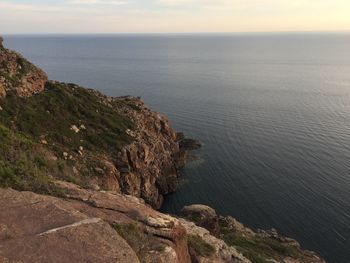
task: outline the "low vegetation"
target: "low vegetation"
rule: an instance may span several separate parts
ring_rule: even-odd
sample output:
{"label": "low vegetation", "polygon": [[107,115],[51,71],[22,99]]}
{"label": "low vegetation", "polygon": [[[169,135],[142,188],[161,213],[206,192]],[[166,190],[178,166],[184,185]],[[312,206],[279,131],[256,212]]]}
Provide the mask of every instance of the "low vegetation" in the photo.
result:
{"label": "low vegetation", "polygon": [[268,259],[273,259],[278,261],[282,260],[286,257],[294,257],[299,258],[303,256],[299,248],[291,245],[282,243],[274,239],[257,235],[245,235],[241,233],[235,231],[223,220],[219,220],[220,232],[220,236],[228,245],[236,247],[238,251],[242,253],[246,257],[252,261],[252,263],[269,263]]}
{"label": "low vegetation", "polygon": [[44,92],[38,94],[28,98],[23,98],[19,97],[14,94],[10,94],[0,103],[3,109],[0,113],[0,122],[15,131],[30,136],[33,140],[38,142],[44,139],[57,150],[60,148],[78,148],[81,146],[87,149],[94,150],[116,151],[126,144],[130,143],[131,139],[126,133],[126,130],[133,127],[133,123],[128,119],[120,115],[110,106],[105,103],[97,96],[90,91],[77,86],[60,83],[48,83]]}
{"label": "low vegetation", "polygon": [[188,235],[188,242],[189,248],[195,251],[196,255],[198,255],[204,257],[209,257],[215,253],[215,248],[211,245],[204,241],[200,236],[196,235]]}
{"label": "low vegetation", "polygon": [[[51,182],[53,178],[74,182],[84,187],[89,187],[76,170],[81,168],[82,174],[86,177],[96,173],[94,168],[98,166],[98,154],[112,155],[117,153],[121,147],[132,142],[132,138],[126,133],[127,129],[133,129],[134,125],[130,119],[119,114],[115,108],[119,106],[112,101],[110,102],[95,92],[70,84],[48,82],[44,91],[28,98],[19,97],[10,91],[5,98],[0,99],[0,186],[5,187],[11,187],[18,190],[30,190],[35,192],[46,193],[55,191],[54,186]],[[24,72],[26,65],[21,65]]]}
{"label": "low vegetation", "polygon": [[42,146],[37,144],[31,140],[21,135],[17,135],[12,131],[0,124],[0,187],[11,187],[18,190],[28,190],[40,193],[45,193],[55,195],[60,195],[60,191],[56,189],[49,176],[51,174],[52,176],[58,172],[59,172],[59,167],[51,164],[49,160],[49,154]]}

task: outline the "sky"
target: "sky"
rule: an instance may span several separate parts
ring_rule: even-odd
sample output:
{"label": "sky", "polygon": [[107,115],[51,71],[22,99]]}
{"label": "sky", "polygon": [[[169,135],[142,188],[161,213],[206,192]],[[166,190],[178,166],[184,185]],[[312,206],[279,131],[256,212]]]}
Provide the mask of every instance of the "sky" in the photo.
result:
{"label": "sky", "polygon": [[0,0],[0,34],[20,34],[73,33],[167,33],[218,32],[266,32],[301,31],[345,31],[350,30],[350,0],[344,0],[45,0]]}

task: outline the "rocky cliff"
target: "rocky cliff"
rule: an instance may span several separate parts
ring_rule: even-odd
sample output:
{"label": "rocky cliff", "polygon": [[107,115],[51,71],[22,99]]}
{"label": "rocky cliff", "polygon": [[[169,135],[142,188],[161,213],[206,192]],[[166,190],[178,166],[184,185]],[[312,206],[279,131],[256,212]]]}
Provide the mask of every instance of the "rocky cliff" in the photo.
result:
{"label": "rocky cliff", "polygon": [[[170,127],[167,118],[147,108],[140,98],[130,97],[122,97],[114,98],[105,96],[96,91],[85,89],[73,84],[66,84],[47,80],[46,74],[26,60],[20,55],[1,46],[0,53],[0,108],[0,120],[3,128],[15,134],[19,133],[34,144],[37,151],[46,151],[45,155],[39,152],[37,157],[43,165],[39,170],[50,170],[50,175],[58,179],[62,179],[62,172],[56,170],[64,170],[64,177],[79,184],[97,189],[111,190],[143,198],[155,208],[159,208],[162,203],[164,195],[173,192],[176,188],[179,167],[183,164],[185,152],[180,146],[175,133]],[[26,190],[24,186],[19,190]]]}
{"label": "rocky cliff", "polygon": [[10,91],[15,91],[18,96],[29,96],[38,92],[42,91],[47,80],[47,75],[41,70],[36,67],[25,59],[19,54],[13,51],[6,50],[3,46],[3,40],[0,36],[0,97],[6,96],[6,93]]}
{"label": "rocky cliff", "polygon": [[139,97],[108,97],[94,90],[85,89],[74,84],[68,84],[47,80],[46,74],[15,52],[5,49],[0,38],[0,206],[0,262],[150,262],[184,263],[191,262],[229,262],[236,263],[287,262],[324,263],[313,253],[302,250],[296,241],[280,236],[274,231],[267,232],[263,231],[255,232],[247,228],[232,218],[218,216],[213,209],[199,205],[184,208],[182,218],[163,214],[153,209],[159,208],[165,195],[176,190],[179,170],[184,163],[187,150],[200,147],[199,143],[174,132],[165,117],[147,108]]}

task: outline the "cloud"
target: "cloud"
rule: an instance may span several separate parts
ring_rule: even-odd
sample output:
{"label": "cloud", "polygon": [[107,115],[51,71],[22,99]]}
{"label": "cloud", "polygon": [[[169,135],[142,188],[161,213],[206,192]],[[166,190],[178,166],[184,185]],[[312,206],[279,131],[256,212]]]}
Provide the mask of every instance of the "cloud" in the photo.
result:
{"label": "cloud", "polygon": [[96,4],[109,5],[124,5],[128,3],[127,1],[123,0],[74,0],[70,2],[78,5],[92,5]]}
{"label": "cloud", "polygon": [[199,7],[208,5],[212,6],[223,7],[240,5],[244,3],[248,5],[252,5],[268,3],[274,1],[272,0],[156,0],[156,3],[166,5],[177,5],[181,6],[190,5],[194,5],[194,4]]}
{"label": "cloud", "polygon": [[189,0],[158,0],[156,1],[158,4],[169,5],[182,5],[191,4],[197,1]]}
{"label": "cloud", "polygon": [[[154,4],[155,3],[162,6],[177,7],[192,7],[198,9],[246,9],[268,8],[279,9],[277,8],[289,9],[297,7],[309,7],[315,5],[315,4],[320,5],[331,2],[328,0],[317,0],[319,1],[311,0],[306,1],[304,0],[296,0],[292,1],[288,0],[154,0]],[[338,1],[344,1],[342,0],[335,0]]]}
{"label": "cloud", "polygon": [[144,32],[217,32],[250,31],[319,30],[332,30],[349,29],[350,19],[348,12],[350,5],[350,0],[211,0],[63,0],[59,1],[55,0],[0,0],[0,32],[19,33],[89,33]]}
{"label": "cloud", "polygon": [[0,10],[4,10],[23,11],[40,12],[59,11],[60,9],[59,7],[51,6],[44,6],[42,5],[40,6],[32,4],[25,4],[13,3],[6,1],[2,1],[0,0]]}

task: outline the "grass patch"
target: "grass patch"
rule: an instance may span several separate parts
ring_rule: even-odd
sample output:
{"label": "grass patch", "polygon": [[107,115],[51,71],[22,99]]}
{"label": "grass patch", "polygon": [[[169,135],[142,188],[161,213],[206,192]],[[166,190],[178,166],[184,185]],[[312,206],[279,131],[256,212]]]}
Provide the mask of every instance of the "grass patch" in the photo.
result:
{"label": "grass patch", "polygon": [[188,238],[188,244],[190,248],[194,250],[197,255],[204,257],[209,257],[214,254],[215,250],[215,248],[203,240],[200,236],[196,235],[189,235]]}
{"label": "grass patch", "polygon": [[[86,149],[93,151],[98,150],[98,151],[115,152],[123,146],[130,143],[133,139],[126,132],[127,129],[131,129],[135,126],[129,119],[117,113],[113,107],[105,103],[90,90],[84,89],[72,84],[54,83],[48,83],[44,92],[38,94],[27,98],[22,98],[10,93],[1,103],[3,109],[0,113],[0,123],[16,131],[24,134],[38,142],[42,136],[47,140],[54,150],[62,152],[65,148],[77,148],[82,145]],[[76,132],[71,129],[74,124],[80,131]]]}
{"label": "grass patch", "polygon": [[255,236],[249,237],[245,237],[239,234],[232,233],[228,233],[223,235],[223,239],[228,245],[236,247],[243,255],[249,259],[254,263],[268,263],[267,259],[271,259],[280,260],[288,256],[293,257],[298,256],[299,252],[296,247],[286,245],[281,243],[276,240],[270,238],[266,238]]}
{"label": "grass patch", "polygon": [[55,169],[47,169],[47,163],[43,156],[46,156],[46,151],[41,146],[36,144],[30,140],[20,135],[17,135],[13,132],[0,124],[0,186],[5,188],[10,187],[22,191],[31,191],[39,193],[55,195],[61,195],[61,193],[54,185],[48,175],[50,173],[55,174]]}
{"label": "grass patch", "polygon": [[225,218],[220,218],[219,221],[220,234],[220,238],[224,240],[229,246],[233,246],[247,258],[251,260],[254,263],[268,263],[270,258],[278,261],[282,261],[286,257],[290,257],[294,258],[303,259],[303,253],[300,248],[284,243],[280,242],[276,239],[254,235],[244,235],[234,229],[230,226],[229,221]]}

